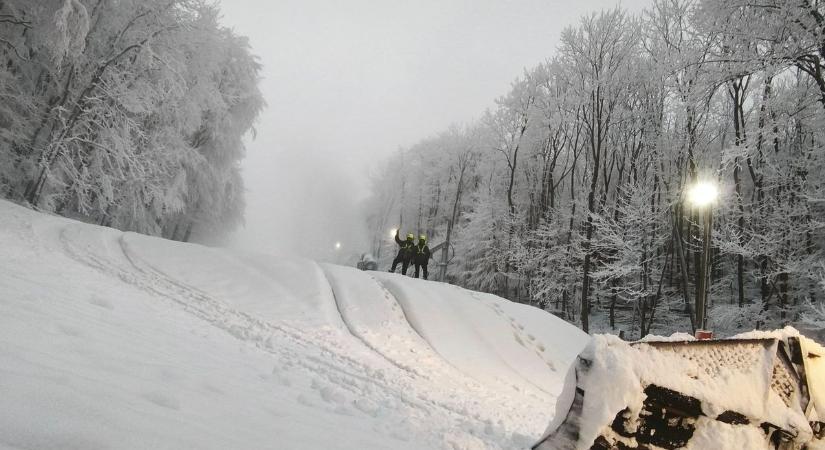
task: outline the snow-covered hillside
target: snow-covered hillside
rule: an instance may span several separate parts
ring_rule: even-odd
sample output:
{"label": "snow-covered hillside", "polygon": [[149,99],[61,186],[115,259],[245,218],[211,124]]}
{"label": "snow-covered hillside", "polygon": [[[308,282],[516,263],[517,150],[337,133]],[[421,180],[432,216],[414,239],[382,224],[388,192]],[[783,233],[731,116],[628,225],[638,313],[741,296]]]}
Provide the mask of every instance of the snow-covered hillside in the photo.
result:
{"label": "snow-covered hillside", "polygon": [[65,449],[512,449],[530,445],[545,430],[566,370],[587,341],[586,334],[548,314],[489,295],[471,292],[450,285],[299,260],[240,253],[172,242],[41,214],[0,201],[0,448]]}

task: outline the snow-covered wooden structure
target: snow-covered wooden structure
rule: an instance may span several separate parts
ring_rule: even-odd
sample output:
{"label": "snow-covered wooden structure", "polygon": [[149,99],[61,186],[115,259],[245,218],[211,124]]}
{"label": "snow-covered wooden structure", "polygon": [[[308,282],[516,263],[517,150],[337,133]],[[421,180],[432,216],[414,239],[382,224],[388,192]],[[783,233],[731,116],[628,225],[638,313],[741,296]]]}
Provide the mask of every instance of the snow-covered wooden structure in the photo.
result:
{"label": "snow-covered wooden structure", "polygon": [[589,449],[598,450],[706,448],[725,449],[825,449],[825,349],[791,328],[770,333],[753,333],[733,339],[697,341],[678,336],[674,339],[627,343],[612,337],[597,336],[569,373],[565,389],[557,405],[556,418],[534,450],[558,450]]}

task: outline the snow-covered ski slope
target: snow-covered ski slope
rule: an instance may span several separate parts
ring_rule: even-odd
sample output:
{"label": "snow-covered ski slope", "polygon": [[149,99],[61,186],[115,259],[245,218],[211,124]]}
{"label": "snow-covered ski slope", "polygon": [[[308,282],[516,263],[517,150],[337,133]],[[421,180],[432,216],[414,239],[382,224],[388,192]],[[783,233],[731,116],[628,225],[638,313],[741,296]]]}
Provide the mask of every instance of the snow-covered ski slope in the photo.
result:
{"label": "snow-covered ski slope", "polygon": [[545,430],[565,373],[589,338],[571,325],[538,310],[445,284],[300,260],[242,253],[168,241],[48,216],[0,200],[0,449],[510,449],[528,447]]}

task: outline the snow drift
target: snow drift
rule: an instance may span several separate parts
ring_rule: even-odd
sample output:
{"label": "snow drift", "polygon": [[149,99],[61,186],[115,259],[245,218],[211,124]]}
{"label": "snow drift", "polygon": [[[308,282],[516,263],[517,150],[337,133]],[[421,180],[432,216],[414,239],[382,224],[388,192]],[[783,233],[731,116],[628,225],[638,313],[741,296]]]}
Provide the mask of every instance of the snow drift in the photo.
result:
{"label": "snow drift", "polygon": [[0,448],[105,449],[109,448],[202,449],[509,449],[530,446],[546,427],[567,370],[589,339],[583,332],[549,314],[495,297],[443,284],[301,260],[234,252],[175,242],[80,223],[27,210],[7,202],[0,204]]}

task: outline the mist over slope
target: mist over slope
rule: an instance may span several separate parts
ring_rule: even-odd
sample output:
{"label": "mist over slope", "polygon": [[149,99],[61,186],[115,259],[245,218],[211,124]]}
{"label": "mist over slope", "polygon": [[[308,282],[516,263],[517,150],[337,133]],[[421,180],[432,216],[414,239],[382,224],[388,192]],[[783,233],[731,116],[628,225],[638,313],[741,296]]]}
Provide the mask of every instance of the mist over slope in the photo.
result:
{"label": "mist over slope", "polygon": [[168,241],[37,213],[6,202],[0,202],[0,405],[0,448],[172,448],[507,449],[527,446],[545,430],[566,370],[588,339],[581,331],[547,313],[449,285],[295,259],[230,251]]}

